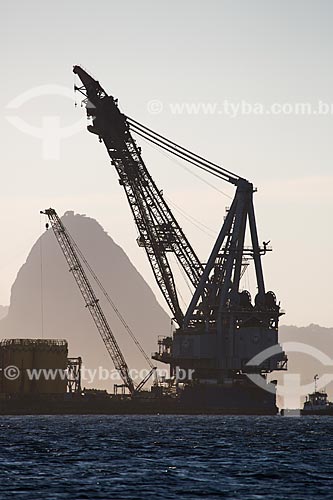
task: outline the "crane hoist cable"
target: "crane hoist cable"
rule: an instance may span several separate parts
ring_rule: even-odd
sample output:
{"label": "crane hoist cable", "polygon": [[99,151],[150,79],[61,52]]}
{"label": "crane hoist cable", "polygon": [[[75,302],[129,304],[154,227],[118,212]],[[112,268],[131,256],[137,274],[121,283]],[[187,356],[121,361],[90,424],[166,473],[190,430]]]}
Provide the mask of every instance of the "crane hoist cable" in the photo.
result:
{"label": "crane hoist cable", "polygon": [[158,146],[164,150],[193,165],[211,174],[220,179],[226,179],[216,171],[209,168],[205,165],[201,165],[181,152],[180,152],[168,145],[167,146],[162,143],[154,138],[149,137],[150,134],[142,133],[143,132],[135,129],[132,129],[135,133],[145,139]]}
{"label": "crane hoist cable", "polygon": [[119,310],[118,308],[109,295],[107,291],[96,274],[73,238],[67,228],[67,233],[74,247],[94,280],[103,294],[115,313],[127,332],[130,336],[140,351],[146,361],[149,365],[151,369],[155,368],[153,364],[146,353],[138,340],[130,327]]}
{"label": "crane hoist cable", "polygon": [[[44,337],[44,285],[44,276],[43,255],[43,244],[42,237],[40,237],[39,240],[39,246],[40,268],[40,301],[41,323],[41,335],[43,339]],[[40,217],[40,234],[41,232],[41,215]]]}
{"label": "crane hoist cable", "polygon": [[216,175],[234,184],[236,184],[240,177],[228,170],[215,163],[212,162],[176,143],[156,132],[130,117],[126,116],[130,127],[135,131],[139,130],[140,132],[145,134],[159,143],[160,147],[166,146],[173,150],[174,154],[181,154],[187,157],[189,162],[196,162],[194,164],[200,168],[204,167],[214,175]]}
{"label": "crane hoist cable", "polygon": [[[201,231],[211,238],[215,238],[213,237],[216,236],[216,231],[199,220],[192,215],[187,212],[168,197],[164,195],[164,199],[177,211],[194,226]],[[149,146],[158,151],[170,160],[183,168],[192,175],[212,188],[230,199],[232,197],[222,191],[202,177],[193,172],[184,165],[183,165],[172,156],[161,150],[161,149],[154,146],[148,141]]]}
{"label": "crane hoist cable", "polygon": [[106,347],[115,367],[121,376],[125,386],[129,389],[131,396],[139,391],[152,374],[156,374],[156,369],[152,368],[146,378],[136,387],[132,378],[125,360],[98,300],[85,272],[79,257],[82,253],[70,235],[54,209],[50,208],[40,213],[47,215],[51,224],[53,231],[69,267],[69,269],[73,276],[84,299],[86,306],[92,317]]}
{"label": "crane hoist cable", "polygon": [[70,239],[73,246],[84,263],[90,274],[112,308],[116,315],[131,338],[141,353],[148,364],[151,370],[145,379],[137,386],[136,391],[137,393],[145,383],[149,379],[148,375],[152,375],[154,379],[154,385],[158,385],[157,370],[151,361],[130,327],[126,321],[116,305],[112,300],[107,291],[89,263],[79,247],[67,229],[67,234]]}
{"label": "crane hoist cable", "polygon": [[158,150],[161,154],[177,165],[179,166],[191,175],[195,177],[216,191],[230,199],[232,199],[232,197],[228,194],[223,191],[213,184],[206,180],[206,179],[199,175],[184,164],[179,161],[173,156],[172,156],[165,151],[160,148],[155,147],[151,142],[144,138],[148,145],[152,147],[154,150]]}
{"label": "crane hoist cable", "polygon": [[[177,260],[176,259],[176,264],[180,272],[190,293],[192,294],[192,290],[190,284],[187,279],[186,275],[183,270],[181,266],[179,264]],[[186,304],[186,303],[183,297],[181,297],[184,303],[185,306]],[[180,296],[182,296],[181,295],[178,287],[177,290]]]}
{"label": "crane hoist cable", "polygon": [[183,217],[194,226],[209,237],[213,239],[215,236],[216,238],[216,232],[211,228],[200,221],[190,214],[188,213],[182,208],[167,197],[165,195],[165,198],[170,205]]}

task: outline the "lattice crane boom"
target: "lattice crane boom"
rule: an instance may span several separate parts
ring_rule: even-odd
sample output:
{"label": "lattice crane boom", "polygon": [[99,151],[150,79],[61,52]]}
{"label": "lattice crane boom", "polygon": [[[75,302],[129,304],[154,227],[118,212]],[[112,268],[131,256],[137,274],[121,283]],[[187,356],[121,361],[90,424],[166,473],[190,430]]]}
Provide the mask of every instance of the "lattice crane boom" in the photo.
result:
{"label": "lattice crane boom", "polygon": [[76,87],[86,98],[87,116],[93,118],[93,124],[88,127],[89,131],[98,135],[105,145],[109,155],[119,175],[119,181],[125,191],[139,234],[138,242],[140,246],[144,247],[157,282],[178,324],[181,325],[184,316],[179,304],[178,297],[173,275],[167,254],[171,252],[175,255],[194,289],[198,286],[203,271],[203,267],[165,200],[162,193],[157,187],[142,159],[140,150],[137,146],[130,132],[129,120],[120,112],[116,101],[112,96],[108,96],[98,82],[85,72],[82,68],[75,66],[74,71],[82,81],[84,87]]}
{"label": "lattice crane boom", "polygon": [[[261,258],[268,250],[266,243],[262,249],[259,244],[253,200],[254,187],[248,180],[180,146],[120,112],[116,99],[106,93],[99,83],[79,67],[75,65],[74,70],[84,86],[75,88],[84,95],[88,118],[93,118],[88,130],[97,135],[106,147],[109,155],[119,175],[120,183],[124,187],[139,233],[139,243],[145,248],[157,281],[179,326],[171,340],[167,338],[162,351],[152,357],[157,360],[169,363],[172,370],[177,366],[195,368],[196,377],[205,379],[216,378],[220,380],[227,374],[232,375],[246,370],[246,362],[255,355],[278,342],[278,324],[282,311],[274,293],[266,290]],[[201,264],[150,175],[141,157],[141,152],[132,137],[131,131],[187,162],[235,186],[236,192],[232,203],[205,267]],[[167,252],[174,253],[194,288],[193,296],[185,314],[180,310],[173,274],[167,258]],[[254,259],[257,293],[253,302],[249,291],[240,288],[244,259]],[[284,355],[282,351],[264,366],[257,366],[258,371],[271,371],[284,363]],[[249,230],[252,246],[247,250],[245,244],[247,230]]]}
{"label": "lattice crane boom", "polygon": [[72,274],[84,299],[86,307],[89,311],[101,336],[104,343],[116,369],[119,373],[125,385],[133,395],[136,390],[126,362],[109,324],[87,276],[78,256],[70,236],[58,215],[54,209],[50,208],[40,213],[47,215],[56,238],[69,267],[69,270]]}

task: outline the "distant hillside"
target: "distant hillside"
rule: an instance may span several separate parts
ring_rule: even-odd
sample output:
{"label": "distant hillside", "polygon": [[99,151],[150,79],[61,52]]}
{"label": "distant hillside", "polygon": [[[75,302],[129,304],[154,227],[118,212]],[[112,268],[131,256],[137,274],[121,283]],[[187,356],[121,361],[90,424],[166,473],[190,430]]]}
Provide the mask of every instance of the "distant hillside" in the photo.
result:
{"label": "distant hillside", "polygon": [[[112,368],[112,363],[107,354],[103,343],[88,312],[83,305],[83,300],[72,277],[51,228],[43,234],[33,247],[25,263],[20,270],[12,287],[10,308],[0,306],[0,338],[40,338],[43,332],[44,338],[64,338],[69,340],[70,356],[82,356],[86,368]],[[148,354],[156,349],[158,335],[170,335],[170,319],[158,303],[150,288],[122,250],[94,219],[68,211],[62,219],[82,251]],[[289,373],[300,373],[303,383],[311,382],[315,374],[330,373],[333,369],[308,355],[288,351],[287,342],[298,342],[316,347],[333,359],[333,328],[324,328],[317,325],[309,325],[308,327],[280,326],[280,341],[285,343],[289,361]],[[146,368],[146,363],[101,293],[96,289],[97,295],[104,306],[112,328],[130,366],[137,369]],[[44,329],[42,333],[41,296],[41,252],[42,254],[42,268]],[[112,389],[113,381],[100,381],[91,385]],[[329,396],[333,399],[333,382],[328,387]],[[282,380],[283,374],[276,377]]]}
{"label": "distant hillside", "polygon": [[[53,231],[49,229],[41,237],[33,247],[25,263],[19,271],[11,292],[11,300],[7,317],[0,321],[0,338],[38,338],[42,337],[41,302],[41,264],[40,253],[42,248],[44,334],[44,338],[64,338],[69,340],[70,356],[82,356],[84,365],[89,368],[113,368],[103,343],[88,312],[84,306],[83,300],[55,238]],[[157,348],[157,337],[161,334],[170,334],[170,319],[158,303],[150,288],[122,250],[94,219],[68,211],[62,219],[83,253],[149,355]],[[96,293],[104,306],[112,328],[130,366],[137,369],[147,368],[147,364],[108,304],[98,289]],[[95,386],[113,388],[113,381],[93,384]]]}
{"label": "distant hillside", "polygon": [[1,306],[0,304],[0,320],[6,316],[8,312],[8,306]]}
{"label": "distant hillside", "polygon": [[[288,356],[288,374],[299,374],[301,377],[301,384],[308,384],[312,382],[316,374],[320,375],[325,374],[332,374],[332,381],[333,379],[333,366],[325,366],[321,361],[316,358],[317,354],[312,348],[319,350],[333,360],[333,328],[325,328],[318,325],[312,324],[306,327],[288,326],[284,325],[280,327],[280,340],[283,344]],[[310,348],[310,353],[294,352],[288,352],[288,342],[304,344]],[[331,382],[326,388],[330,398],[333,400],[333,382]],[[282,383],[283,374],[276,377]],[[298,348],[302,351],[304,347],[300,346]]]}
{"label": "distant hillside", "polygon": [[[312,324],[306,327],[288,326],[284,325],[280,327],[280,340],[282,343],[295,342],[305,344],[313,347],[321,351],[327,355],[333,360],[333,328],[326,328],[313,324]],[[323,366],[319,360],[307,354],[297,353],[289,353],[289,360],[290,358],[289,368],[295,373],[300,373],[304,375],[304,382],[307,383],[312,381],[315,374],[320,373],[326,373],[333,372],[333,367]]]}

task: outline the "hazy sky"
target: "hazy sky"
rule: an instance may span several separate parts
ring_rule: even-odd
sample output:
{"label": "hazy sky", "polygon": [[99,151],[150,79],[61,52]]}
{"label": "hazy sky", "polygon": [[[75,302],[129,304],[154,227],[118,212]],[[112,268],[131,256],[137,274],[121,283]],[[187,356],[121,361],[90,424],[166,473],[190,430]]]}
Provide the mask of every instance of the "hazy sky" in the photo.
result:
{"label": "hazy sky", "polygon": [[[332,32],[333,4],[329,1],[222,0],[190,1],[98,1],[93,2],[32,0],[24,2],[2,0],[1,5],[2,90],[1,95],[1,185],[0,210],[2,241],[0,252],[0,304],[9,304],[11,286],[32,245],[41,232],[39,210],[51,206],[61,214],[67,210],[85,213],[97,219],[126,252],[160,298],[143,251],[135,245],[136,230],[123,193],[103,146],[80,125],[85,111],[61,94],[66,87],[70,96],[74,81],[72,66],[80,63],[98,79],[107,91],[118,97],[123,111],[150,127],[252,181],[258,188],[255,200],[260,239],[270,240],[275,251],[264,258],[264,265],[267,287],[275,291],[286,313],[283,323],[302,325],[312,322],[333,327],[332,288],[332,208],[333,175],[332,170],[332,114],[298,114],[292,111],[297,103],[309,103],[316,111],[319,100],[333,108]],[[203,261],[207,258],[230,198],[211,188],[150,147],[138,141],[143,147],[143,155],[154,178],[169,200],[213,230],[208,236],[174,211]],[[11,123],[18,118],[30,126],[40,128],[59,121],[61,129],[78,123],[80,131],[61,141],[59,159],[46,159],[42,149],[43,141],[20,130]],[[287,104],[285,113],[271,114],[239,113],[235,116],[221,112],[174,113],[170,105],[184,103],[218,103],[220,112],[222,103],[259,103],[267,109],[274,103]],[[233,187],[205,176],[217,188],[233,196]],[[152,99],[163,104],[163,112],[151,113],[147,107]],[[246,279],[253,291],[253,277],[249,271]],[[44,85],[58,86],[41,95]],[[20,104],[12,100],[23,94]],[[25,99],[24,93],[30,90],[32,94]]]}

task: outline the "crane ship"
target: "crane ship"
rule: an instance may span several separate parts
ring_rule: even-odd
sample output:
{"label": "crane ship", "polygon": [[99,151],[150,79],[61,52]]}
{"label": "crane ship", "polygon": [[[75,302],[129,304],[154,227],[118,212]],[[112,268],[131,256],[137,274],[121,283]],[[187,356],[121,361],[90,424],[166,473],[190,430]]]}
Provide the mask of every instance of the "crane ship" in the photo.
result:
{"label": "crane ship", "polygon": [[[143,413],[246,414],[275,415],[278,411],[276,400],[276,382],[268,382],[268,375],[275,371],[287,369],[287,358],[279,343],[278,334],[279,320],[283,312],[274,292],[266,289],[261,257],[271,250],[266,241],[260,246],[253,201],[254,187],[250,181],[190,151],[119,111],[118,99],[106,93],[99,83],[80,66],[74,66],[73,70],[81,82],[74,89],[82,94],[89,123],[87,129],[103,143],[125,193],[138,233],[137,243],[145,252],[157,284],[170,310],[175,329],[172,335],[158,337],[158,347],[150,359],[110,298],[55,210],[51,208],[42,211],[48,218],[47,228],[51,227],[90,314],[122,381],[120,395],[82,393],[80,385],[79,363],[72,360],[69,365],[72,374],[75,367],[76,379],[68,381],[70,394],[74,383],[76,390],[71,398],[30,396],[28,402],[15,398],[0,402],[0,413],[101,413],[120,414]],[[202,263],[170,208],[161,189],[157,187],[142,157],[141,149],[134,138],[134,134],[195,167],[235,187],[235,195],[207,261]],[[89,270],[121,321],[150,366],[149,374],[137,386],[132,379],[129,368],[84,268]],[[180,305],[176,275],[171,264],[172,256],[191,286],[191,297],[185,311]],[[253,299],[248,289],[241,288],[241,280],[250,261],[253,261],[257,292]],[[155,362],[166,364],[169,368],[170,377],[162,383],[157,378]],[[143,389],[152,376],[153,384],[149,391]],[[251,245],[245,244],[247,235]],[[17,346],[25,343],[18,339]]]}
{"label": "crane ship", "polygon": [[[74,66],[73,71],[79,77],[80,83],[74,89],[82,94],[88,119],[92,122],[86,127],[105,147],[112,164],[116,170],[131,210],[139,235],[137,242],[145,251],[157,284],[170,310],[176,329],[173,335],[158,340],[158,348],[152,357],[155,361],[166,363],[170,369],[170,380],[176,380],[177,370],[181,369],[187,374],[179,398],[183,408],[212,409],[220,412],[276,414],[277,410],[275,393],[266,376],[276,370],[286,370],[287,358],[278,342],[278,330],[279,318],[283,313],[273,291],[266,290],[261,257],[271,250],[266,242],[260,246],[253,202],[254,186],[250,181],[186,149],[121,112],[116,98],[106,92],[99,83],[80,66]],[[132,135],[137,135],[182,160],[236,187],[235,195],[206,264],[201,262],[172,212],[161,190],[156,185],[142,158],[141,149]],[[192,286],[192,297],[185,312],[180,306],[175,275],[169,260],[172,254]],[[249,259],[254,262],[257,290],[256,296],[252,299],[250,292],[240,288],[240,281]],[[245,246],[245,237],[249,227],[251,246]],[[266,357],[260,354],[271,350],[274,354]],[[251,361],[260,358],[255,364]]]}

